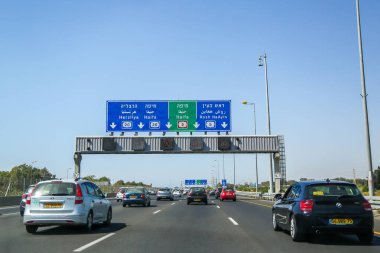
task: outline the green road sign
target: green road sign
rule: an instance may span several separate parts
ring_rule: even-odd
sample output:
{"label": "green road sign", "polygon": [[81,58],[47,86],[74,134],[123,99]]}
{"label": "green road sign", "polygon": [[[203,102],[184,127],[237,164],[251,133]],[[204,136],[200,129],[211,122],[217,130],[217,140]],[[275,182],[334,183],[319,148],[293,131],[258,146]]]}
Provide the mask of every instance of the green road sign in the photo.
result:
{"label": "green road sign", "polygon": [[171,126],[170,129],[172,131],[194,131],[198,128],[197,119],[197,105],[196,101],[169,101],[169,121]]}

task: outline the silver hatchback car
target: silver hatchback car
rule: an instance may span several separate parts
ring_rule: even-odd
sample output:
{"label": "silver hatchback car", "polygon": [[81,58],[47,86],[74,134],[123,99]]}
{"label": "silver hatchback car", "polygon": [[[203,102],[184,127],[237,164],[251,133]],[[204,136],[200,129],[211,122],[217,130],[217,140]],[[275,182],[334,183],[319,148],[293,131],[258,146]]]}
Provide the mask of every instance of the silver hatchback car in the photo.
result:
{"label": "silver hatchback car", "polygon": [[108,226],[111,222],[112,216],[112,206],[110,201],[106,199],[99,187],[90,181],[82,180],[51,180],[41,182],[37,184],[32,192],[27,197],[23,221],[28,233],[35,233],[40,226],[61,225],[83,225],[87,231],[91,231],[93,223],[103,223]]}

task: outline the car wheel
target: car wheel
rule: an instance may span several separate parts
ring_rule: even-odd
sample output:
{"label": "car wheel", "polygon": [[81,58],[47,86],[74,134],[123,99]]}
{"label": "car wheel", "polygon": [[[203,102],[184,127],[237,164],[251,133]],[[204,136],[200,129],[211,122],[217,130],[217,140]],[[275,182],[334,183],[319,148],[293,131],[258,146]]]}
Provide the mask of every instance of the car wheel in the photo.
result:
{"label": "car wheel", "polygon": [[173,198],[170,198],[170,201],[173,201]]}
{"label": "car wheel", "polygon": [[188,205],[192,202],[187,201],[187,205]]}
{"label": "car wheel", "polygon": [[104,221],[104,225],[109,226],[111,224],[112,216],[112,210],[113,209],[109,208],[107,214],[107,219]]}
{"label": "car wheel", "polygon": [[147,206],[150,207],[151,206],[151,202],[149,201]]}
{"label": "car wheel", "polygon": [[38,226],[32,225],[26,225],[26,231],[29,233],[33,233],[33,234],[37,232]]}
{"label": "car wheel", "polygon": [[124,203],[121,205],[124,207],[126,207],[126,204]]}
{"label": "car wheel", "polygon": [[373,240],[374,236],[375,235],[371,232],[373,231],[367,231],[369,232],[359,233],[357,235],[359,239],[362,244],[371,244]]}
{"label": "car wheel", "polygon": [[298,241],[298,242],[303,240],[305,236],[298,231],[298,227],[294,215],[292,215],[290,223],[290,234],[293,241]]}
{"label": "car wheel", "polygon": [[87,222],[85,228],[86,231],[89,232],[92,230],[93,222],[93,216],[92,211],[90,211],[87,217]]}
{"label": "car wheel", "polygon": [[208,201],[207,200],[204,202],[206,206],[207,204],[208,206]]}
{"label": "car wheel", "polygon": [[272,222],[274,231],[278,231],[280,230],[280,226],[279,228],[277,221],[275,217],[276,216],[274,211],[272,214]]}
{"label": "car wheel", "polygon": [[236,199],[233,199],[234,202],[236,202]]}
{"label": "car wheel", "polygon": [[160,198],[157,198],[157,201],[160,201]]}

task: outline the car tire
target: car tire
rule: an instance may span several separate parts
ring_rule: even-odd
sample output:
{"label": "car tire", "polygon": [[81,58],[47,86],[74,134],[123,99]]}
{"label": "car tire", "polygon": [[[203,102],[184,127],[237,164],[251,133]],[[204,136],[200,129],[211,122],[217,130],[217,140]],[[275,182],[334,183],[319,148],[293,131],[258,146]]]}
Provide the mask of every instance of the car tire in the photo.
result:
{"label": "car tire", "polygon": [[208,201],[207,200],[203,203],[206,205],[208,205]]}
{"label": "car tire", "polygon": [[187,205],[190,205],[191,202],[189,201],[187,201]]}
{"label": "car tire", "polygon": [[291,216],[290,225],[290,235],[293,241],[299,242],[304,240],[304,234],[301,234],[299,231],[298,224],[297,226],[296,220],[294,216],[294,215]]}
{"label": "car tire", "polygon": [[160,201],[160,198],[157,198],[157,201]]}
{"label": "car tire", "polygon": [[104,224],[105,226],[109,226],[111,224],[112,216],[112,210],[113,209],[109,208],[107,214],[107,218],[104,222]]}
{"label": "car tire", "polygon": [[151,205],[151,204],[150,199],[147,205],[149,208]]}
{"label": "car tire", "polygon": [[90,232],[91,232],[93,224],[93,215],[92,211],[90,211],[87,217],[87,219],[85,227],[85,231]]}
{"label": "car tire", "polygon": [[276,219],[275,218],[275,212],[273,212],[272,215],[272,220],[273,230],[275,231],[279,231],[281,230],[278,224]]}
{"label": "car tire", "polygon": [[124,203],[121,205],[124,207],[126,207],[126,204]]}
{"label": "car tire", "polygon": [[37,232],[38,226],[32,225],[26,225],[26,230],[28,233],[32,233],[33,234]]}
{"label": "car tire", "polygon": [[234,202],[236,202],[236,199],[233,199]]}
{"label": "car tire", "polygon": [[357,235],[360,241],[360,243],[365,244],[371,244],[374,238],[374,233],[373,235],[372,231],[367,231],[369,232],[358,233]]}
{"label": "car tire", "polygon": [[173,201],[175,199],[171,198],[170,197],[170,201]]}

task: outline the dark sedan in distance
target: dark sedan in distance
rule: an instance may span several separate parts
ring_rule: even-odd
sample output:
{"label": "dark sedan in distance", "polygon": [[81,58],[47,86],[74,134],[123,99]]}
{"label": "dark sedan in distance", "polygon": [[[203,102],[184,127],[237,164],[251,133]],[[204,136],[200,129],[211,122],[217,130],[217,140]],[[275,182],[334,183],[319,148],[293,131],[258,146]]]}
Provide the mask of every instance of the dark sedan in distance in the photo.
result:
{"label": "dark sedan in distance", "polygon": [[283,197],[279,197],[273,206],[272,211],[272,224],[275,231],[282,229],[290,231],[291,238],[295,241],[301,241],[305,239],[305,236],[325,231],[350,234],[356,234],[361,243],[370,244],[373,239],[374,219],[370,203],[365,199],[355,184],[345,182],[325,180],[327,181],[309,181],[299,182],[294,184],[288,188]]}
{"label": "dark sedan in distance", "polygon": [[187,203],[188,205],[192,203],[193,202],[202,203],[202,202],[207,205],[208,204],[208,200],[207,195],[205,188],[201,187],[192,187],[189,192],[187,196]]}

